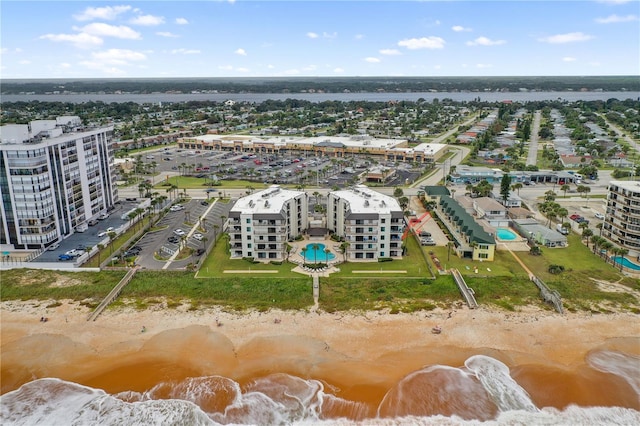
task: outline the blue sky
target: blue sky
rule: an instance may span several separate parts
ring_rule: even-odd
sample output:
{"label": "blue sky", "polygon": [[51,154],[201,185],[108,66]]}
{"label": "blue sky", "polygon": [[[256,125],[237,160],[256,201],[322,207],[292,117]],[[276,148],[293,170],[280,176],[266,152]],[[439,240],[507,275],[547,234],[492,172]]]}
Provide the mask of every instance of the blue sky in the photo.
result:
{"label": "blue sky", "polygon": [[639,0],[507,1],[267,1],[55,1],[1,0],[0,43],[1,49],[0,78],[106,78],[179,77],[365,76],[493,76],[566,75],[640,75],[640,4]]}

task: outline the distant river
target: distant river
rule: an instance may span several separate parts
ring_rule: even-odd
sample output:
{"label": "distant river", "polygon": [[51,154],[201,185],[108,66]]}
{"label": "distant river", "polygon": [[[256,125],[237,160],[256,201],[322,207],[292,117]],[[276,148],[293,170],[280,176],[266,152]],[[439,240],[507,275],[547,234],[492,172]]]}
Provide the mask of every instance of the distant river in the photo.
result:
{"label": "distant river", "polygon": [[541,101],[550,100],[581,101],[606,100],[614,98],[619,100],[632,99],[640,99],[640,92],[568,92],[563,92],[412,92],[390,93],[253,93],[169,94],[163,93],[141,94],[72,94],[2,95],[2,102],[28,102],[32,101],[80,103],[101,101],[107,103],[119,102],[152,103],[177,103],[191,101],[211,101],[222,102],[228,100],[244,102],[260,103],[269,100],[275,100],[298,99],[313,102],[336,101],[344,102],[357,101],[385,102],[390,101],[416,101],[421,98],[431,103],[435,98],[441,100],[447,98],[460,102],[477,100],[492,102],[510,100],[516,102]]}

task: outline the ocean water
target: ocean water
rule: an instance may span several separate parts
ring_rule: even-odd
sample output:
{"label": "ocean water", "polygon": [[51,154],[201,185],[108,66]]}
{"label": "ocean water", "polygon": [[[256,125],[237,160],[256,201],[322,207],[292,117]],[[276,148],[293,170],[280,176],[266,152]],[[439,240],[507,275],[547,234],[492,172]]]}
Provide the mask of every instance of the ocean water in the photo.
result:
{"label": "ocean water", "polygon": [[[608,393],[612,386],[627,406],[579,406],[572,403],[561,409],[536,405],[533,398],[518,381],[520,376],[527,383],[523,369],[516,375],[508,366],[494,358],[484,355],[475,355],[467,358],[462,367],[431,365],[409,373],[386,393],[377,405],[340,398],[340,390],[320,380],[306,379],[283,373],[271,373],[240,383],[224,376],[187,377],[159,383],[143,391],[123,391],[110,394],[102,390],[54,378],[43,378],[31,381],[0,397],[0,424],[5,425],[314,425],[607,425],[639,425],[640,419],[637,402],[640,398],[640,358],[617,351],[600,350],[587,354],[587,366],[599,379],[603,390]],[[558,393],[557,386],[539,384],[536,393]],[[562,381],[567,378],[559,374],[553,379]]]}

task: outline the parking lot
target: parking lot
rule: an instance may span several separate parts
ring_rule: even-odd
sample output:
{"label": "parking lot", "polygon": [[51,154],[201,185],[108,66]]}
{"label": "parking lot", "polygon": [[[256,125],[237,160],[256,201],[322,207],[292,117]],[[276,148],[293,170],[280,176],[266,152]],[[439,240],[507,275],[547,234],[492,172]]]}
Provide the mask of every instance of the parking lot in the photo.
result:
{"label": "parking lot", "polygon": [[84,253],[86,247],[93,247],[99,244],[108,242],[108,236],[99,236],[109,228],[113,228],[114,231],[118,233],[127,225],[129,220],[120,218],[122,214],[129,211],[137,206],[138,202],[125,200],[118,203],[113,211],[109,212],[108,218],[100,220],[94,225],[90,226],[83,232],[77,232],[71,235],[67,238],[59,242],[59,246],[53,250],[48,250],[44,252],[37,258],[36,262],[54,262],[59,261],[60,256],[72,250],[78,250],[79,254]]}
{"label": "parking lot", "polygon": [[[354,183],[359,175],[373,165],[370,158],[364,155],[351,155],[347,158],[337,159],[305,152],[278,154],[233,152],[229,151],[205,151],[174,148],[162,148],[141,156],[141,161],[149,165],[154,164],[151,168],[156,172],[172,172],[182,174],[187,174],[205,179],[236,180],[246,180],[270,184],[301,184],[343,188]],[[402,185],[408,179],[413,182],[420,174],[420,170],[411,170],[405,165],[401,165],[389,185]],[[395,164],[389,163],[380,165],[396,168]]]}

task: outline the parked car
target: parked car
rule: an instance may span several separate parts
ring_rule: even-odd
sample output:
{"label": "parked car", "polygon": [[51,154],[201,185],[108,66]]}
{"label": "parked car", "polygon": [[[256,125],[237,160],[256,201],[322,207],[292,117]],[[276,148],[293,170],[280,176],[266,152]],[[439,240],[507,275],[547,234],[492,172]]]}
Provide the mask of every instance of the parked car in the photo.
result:
{"label": "parked car", "polygon": [[581,216],[577,214],[573,214],[569,216],[570,219],[576,221],[581,218]]}
{"label": "parked car", "polygon": [[192,237],[197,240],[200,241],[204,238],[204,235],[200,233],[194,233]]}
{"label": "parked car", "polygon": [[435,246],[436,244],[434,240],[429,238],[422,238],[420,241],[421,245],[426,246]]}
{"label": "parked car", "polygon": [[60,244],[57,242],[53,244],[47,248],[47,250],[52,251],[57,250],[55,249],[59,248]]}
{"label": "parked car", "polygon": [[177,228],[179,229],[174,230],[174,234],[180,237],[184,236],[185,234],[186,236],[186,232],[181,229]]}
{"label": "parked car", "polygon": [[65,261],[72,260],[76,257],[66,254],[60,254],[58,258],[59,261]]}
{"label": "parked car", "polygon": [[606,217],[603,214],[598,212],[599,213],[595,213],[595,217],[598,219],[603,219]]}
{"label": "parked car", "polygon": [[204,206],[208,206],[209,203],[205,200],[201,201],[200,204]]}
{"label": "parked car", "polygon": [[171,236],[168,238],[168,242],[175,244],[177,244],[179,242],[179,238],[178,238],[175,236]]}
{"label": "parked car", "polygon": [[200,255],[204,254],[205,250],[206,249],[200,248],[196,250],[196,256],[202,256]]}
{"label": "parked car", "polygon": [[72,257],[76,257],[83,253],[79,250],[73,249],[64,253],[64,255],[70,256]]}
{"label": "parked car", "polygon": [[100,220],[104,220],[108,218],[109,216],[109,214],[107,213],[101,213],[98,218]]}
{"label": "parked car", "polygon": [[432,237],[432,234],[426,231],[420,231],[420,234],[418,234],[422,237]]}
{"label": "parked car", "polygon": [[170,211],[174,211],[173,212],[177,211],[184,210],[184,206],[179,204],[177,204],[170,207]]}

